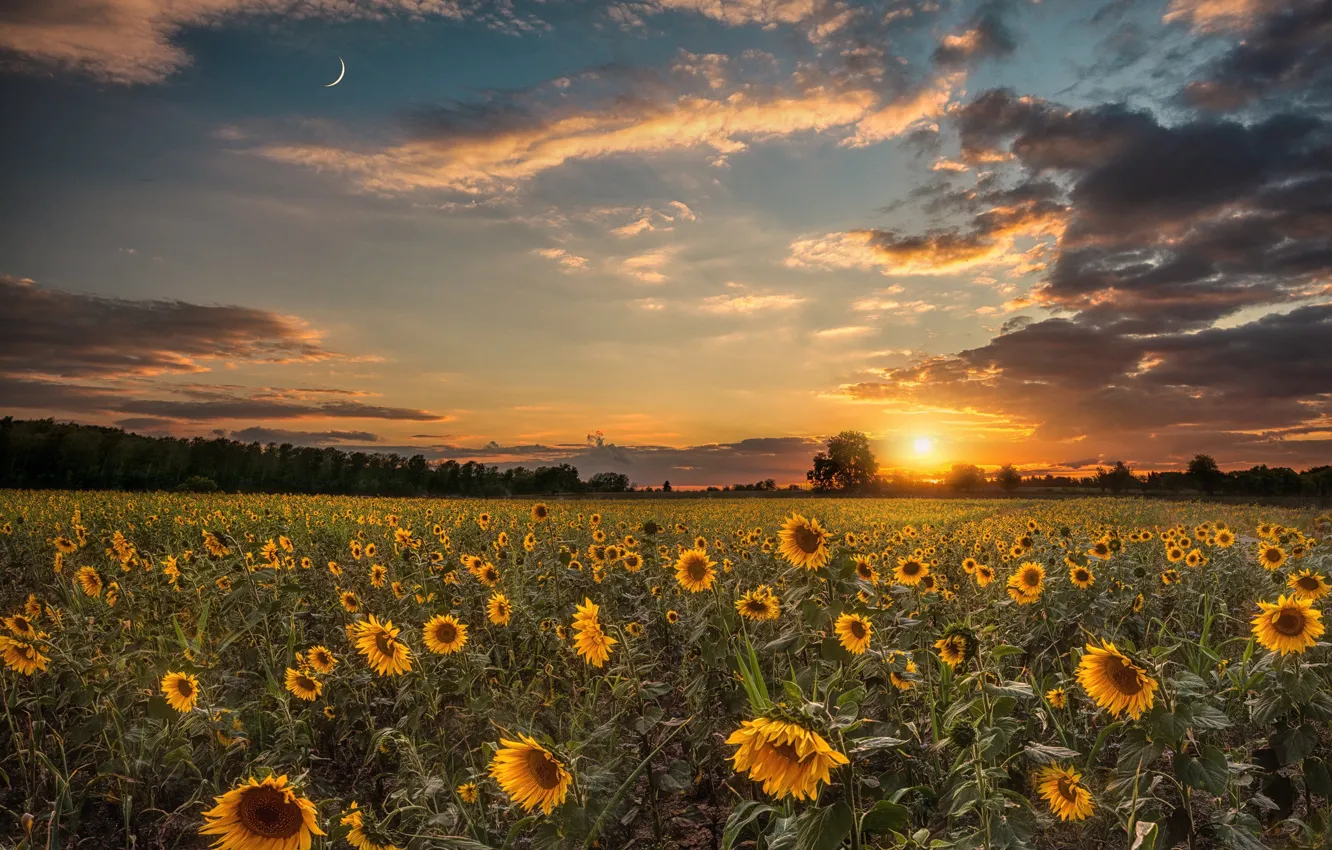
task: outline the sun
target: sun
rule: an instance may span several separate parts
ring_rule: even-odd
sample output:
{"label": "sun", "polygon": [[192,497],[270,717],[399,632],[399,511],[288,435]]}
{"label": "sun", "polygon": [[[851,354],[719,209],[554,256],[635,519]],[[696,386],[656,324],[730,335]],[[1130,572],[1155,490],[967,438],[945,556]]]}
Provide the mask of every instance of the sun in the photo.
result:
{"label": "sun", "polygon": [[929,455],[933,450],[934,446],[934,442],[933,438],[926,436],[918,436],[913,439],[912,444],[912,448],[915,455],[923,457]]}

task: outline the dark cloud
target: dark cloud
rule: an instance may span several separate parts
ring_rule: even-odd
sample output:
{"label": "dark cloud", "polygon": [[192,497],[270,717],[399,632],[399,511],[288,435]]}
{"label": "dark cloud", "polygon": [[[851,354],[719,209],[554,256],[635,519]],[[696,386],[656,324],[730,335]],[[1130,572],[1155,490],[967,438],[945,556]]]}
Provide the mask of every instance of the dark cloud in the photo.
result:
{"label": "dark cloud", "polygon": [[86,378],[202,372],[207,368],[200,361],[313,362],[335,357],[321,346],[319,336],[298,320],[267,311],[233,306],[206,306],[168,300],[129,300],[41,289],[30,281],[0,274],[0,373]]}
{"label": "dark cloud", "polygon": [[174,391],[170,385],[124,388],[0,376],[0,398],[7,409],[123,414],[188,422],[202,422],[244,419],[255,420],[281,420],[335,418],[399,421],[447,421],[449,417],[419,409],[372,405],[354,401],[312,402],[280,398],[270,390],[252,394],[220,388],[210,401],[136,397],[132,392],[148,389],[163,395]]}
{"label": "dark cloud", "polygon": [[1279,104],[1282,109],[1297,105],[1309,108],[1326,108],[1332,104],[1332,0],[1273,0],[1263,8],[1263,13],[1226,52],[1208,66],[1203,77],[1188,84],[1182,93],[1184,102],[1206,109],[1227,111],[1252,105]]}
{"label": "dark cloud", "polygon": [[374,433],[363,431],[340,431],[334,430],[318,432],[276,429],[257,426],[230,432],[229,439],[245,442],[276,443],[288,443],[301,446],[324,446],[345,443],[378,443],[381,438]]}

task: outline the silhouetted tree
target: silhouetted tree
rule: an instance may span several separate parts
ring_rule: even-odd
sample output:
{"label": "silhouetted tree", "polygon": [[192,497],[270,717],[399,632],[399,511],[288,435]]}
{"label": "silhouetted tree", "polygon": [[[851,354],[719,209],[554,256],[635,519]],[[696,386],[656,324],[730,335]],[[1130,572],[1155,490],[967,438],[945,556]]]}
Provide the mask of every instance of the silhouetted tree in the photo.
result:
{"label": "silhouetted tree", "polygon": [[626,492],[630,490],[630,482],[628,476],[622,473],[602,472],[594,475],[588,479],[587,488],[594,492]]}
{"label": "silhouetted tree", "polygon": [[875,480],[879,468],[877,460],[870,447],[868,437],[864,433],[848,430],[840,433],[829,440],[826,452],[819,452],[814,456],[811,469],[807,474],[807,479],[817,490],[847,490],[864,488]]}
{"label": "silhouetted tree", "polygon": [[1119,494],[1136,482],[1136,478],[1128,467],[1121,461],[1116,461],[1112,469],[1097,469],[1096,482],[1103,492],[1107,490],[1112,493]]}
{"label": "silhouetted tree", "polygon": [[985,482],[984,472],[978,466],[958,463],[952,466],[947,477],[948,486],[957,491],[964,492],[974,490],[983,486]]}
{"label": "silhouetted tree", "polygon": [[1188,463],[1187,474],[1197,487],[1210,495],[1216,490],[1219,484],[1224,477],[1216,462],[1211,456],[1204,454],[1198,454]]}
{"label": "silhouetted tree", "polygon": [[998,472],[995,479],[999,486],[1006,492],[1013,492],[1021,485],[1022,481],[1021,476],[1017,469],[1010,464],[1005,464]]}

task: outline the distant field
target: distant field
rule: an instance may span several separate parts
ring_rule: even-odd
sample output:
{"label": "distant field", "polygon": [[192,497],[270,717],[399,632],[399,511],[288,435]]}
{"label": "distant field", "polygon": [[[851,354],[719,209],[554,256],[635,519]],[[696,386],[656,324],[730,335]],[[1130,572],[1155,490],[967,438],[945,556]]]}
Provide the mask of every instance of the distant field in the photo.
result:
{"label": "distant field", "polygon": [[1332,678],[1322,624],[1332,560],[1332,517],[1286,508],[1121,499],[697,499],[543,502],[0,491],[0,604],[5,708],[0,753],[0,834],[35,847],[203,847],[220,840],[235,850],[527,847],[869,848],[873,847],[1326,847],[1332,792]]}

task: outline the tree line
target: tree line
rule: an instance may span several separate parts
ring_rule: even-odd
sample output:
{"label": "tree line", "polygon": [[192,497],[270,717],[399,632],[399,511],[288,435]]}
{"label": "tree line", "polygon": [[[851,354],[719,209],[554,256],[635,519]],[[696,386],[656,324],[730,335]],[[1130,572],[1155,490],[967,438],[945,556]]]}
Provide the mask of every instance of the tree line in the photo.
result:
{"label": "tree line", "polygon": [[400,455],[281,444],[246,443],[220,437],[191,439],[141,436],[115,428],[6,417],[0,420],[0,488],[155,490],[310,493],[375,496],[459,496],[486,497],[593,492],[625,492],[633,488],[627,475],[605,471],[582,480],[576,467],[566,463],[529,469],[521,466],[503,470],[476,461],[431,463],[421,453],[405,458]]}

